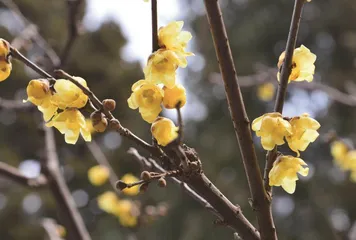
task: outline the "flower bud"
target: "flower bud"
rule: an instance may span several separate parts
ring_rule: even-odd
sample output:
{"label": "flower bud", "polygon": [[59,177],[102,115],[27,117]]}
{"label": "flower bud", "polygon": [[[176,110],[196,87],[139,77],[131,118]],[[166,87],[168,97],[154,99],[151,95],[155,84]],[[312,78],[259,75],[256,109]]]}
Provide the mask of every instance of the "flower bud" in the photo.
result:
{"label": "flower bud", "polygon": [[28,96],[37,99],[42,99],[46,97],[50,89],[48,80],[43,79],[36,79],[30,81],[26,89],[27,93]]}
{"label": "flower bud", "polygon": [[147,171],[143,171],[141,174],[141,179],[145,181],[147,181],[151,179],[151,174]]}
{"label": "flower bud", "polygon": [[123,190],[127,187],[127,185],[124,181],[120,180],[116,183],[116,187],[120,190],[122,191]]}
{"label": "flower bud", "polygon": [[166,187],[167,184],[165,179],[163,178],[159,178],[158,182],[158,186],[161,187]]}
{"label": "flower bud", "polygon": [[100,121],[95,124],[94,123],[93,121],[93,127],[96,132],[104,132],[106,129],[108,125],[108,122],[106,118],[102,118],[101,121]]}
{"label": "flower bud", "polygon": [[104,108],[109,111],[113,111],[116,107],[116,103],[115,100],[111,99],[104,99],[102,103]]}

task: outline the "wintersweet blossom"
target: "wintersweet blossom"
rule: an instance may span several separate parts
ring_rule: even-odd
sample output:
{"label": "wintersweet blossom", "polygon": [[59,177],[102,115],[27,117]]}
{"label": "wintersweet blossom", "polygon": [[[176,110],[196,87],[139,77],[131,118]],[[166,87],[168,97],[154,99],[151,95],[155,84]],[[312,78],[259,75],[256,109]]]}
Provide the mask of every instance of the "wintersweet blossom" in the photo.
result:
{"label": "wintersweet blossom", "polygon": [[8,56],[10,52],[10,47],[9,43],[5,40],[0,38],[0,82],[6,80],[9,76],[11,72],[12,68],[12,64],[11,63],[8,59]]}
{"label": "wintersweet blossom", "polygon": [[194,55],[193,53],[184,51],[187,45],[187,44],[191,39],[192,38],[192,34],[190,32],[186,31],[182,31],[182,30],[184,23],[183,21],[177,21],[169,23],[166,27],[161,27],[158,32],[158,42],[160,47],[163,48],[175,51],[180,58],[185,59],[185,57]]}
{"label": "wintersweet blossom", "polygon": [[289,121],[292,127],[292,134],[288,136],[286,136],[286,139],[290,148],[299,156],[299,151],[303,151],[308,147],[309,143],[314,142],[319,135],[320,134],[316,131],[320,128],[320,124],[314,119],[309,117],[309,114],[305,113],[300,116],[296,117],[294,117]]}
{"label": "wintersweet blossom", "polygon": [[289,122],[283,119],[281,114],[276,112],[268,113],[261,116],[255,119],[252,123],[252,130],[255,131],[257,136],[261,137],[261,141],[262,147],[266,150],[272,150],[276,145],[280,145],[285,144],[284,137],[289,136],[292,132],[292,128]]}
{"label": "wintersweet blossom", "polygon": [[263,101],[267,102],[272,100],[274,96],[275,90],[275,86],[271,83],[267,83],[260,85],[257,89],[257,97],[262,101]]}
{"label": "wintersweet blossom", "polygon": [[186,102],[186,91],[184,87],[180,84],[176,84],[172,89],[165,87],[162,89],[164,90],[163,105],[165,108],[170,109],[176,108],[176,107],[179,101],[180,103],[180,108],[184,106]]}
{"label": "wintersweet blossom", "polygon": [[[308,48],[303,45],[301,45],[301,47],[295,49],[294,52],[292,60],[292,69],[291,73],[289,77],[289,82],[292,81],[302,81],[306,80],[306,81],[310,82],[313,80],[313,76],[315,71],[315,66],[314,64],[316,60],[316,55],[311,52]],[[280,70],[281,67],[284,62],[285,56],[285,52],[284,52],[280,55],[279,60],[277,65]],[[278,81],[280,81],[280,71],[279,73],[278,71],[277,76]]]}
{"label": "wintersweet blossom", "polygon": [[333,141],[331,145],[331,155],[333,156],[334,160],[334,161],[341,169],[345,170],[349,169],[349,165],[350,165],[348,160],[352,158],[350,158],[351,154],[348,159],[347,157],[349,150],[349,148],[345,142],[340,140],[335,140],[337,141]]}
{"label": "wintersweet blossom", "polygon": [[274,163],[272,168],[269,174],[269,186],[282,186],[283,189],[290,194],[294,193],[296,188],[296,182],[298,178],[297,172],[298,173],[303,176],[307,176],[309,171],[307,165],[302,159],[291,156],[279,156]]}
{"label": "wintersweet blossom", "polygon": [[57,112],[58,107],[51,102],[52,93],[49,86],[49,82],[47,80],[43,79],[35,79],[30,81],[26,89],[28,97],[26,101],[30,101],[31,102],[38,107],[39,110],[43,113],[43,117],[45,121],[49,121]]}
{"label": "wintersweet blossom", "polygon": [[46,124],[47,127],[54,127],[58,129],[61,133],[65,135],[65,139],[66,143],[71,144],[75,144],[78,140],[80,133],[86,142],[91,142],[91,136],[90,131],[86,123],[85,118],[79,110],[74,108],[69,108],[58,114],[53,117],[51,121]]}
{"label": "wintersweet blossom", "polygon": [[176,127],[172,120],[162,117],[160,117],[156,119],[156,121],[152,124],[151,128],[151,132],[153,136],[157,141],[159,145],[164,146],[165,146],[171,142],[178,137],[178,127]]}
{"label": "wintersweet blossom", "polygon": [[[52,104],[56,105],[61,109],[71,108],[72,107],[77,108],[81,108],[85,106],[88,100],[88,95],[84,94],[82,90],[73,83],[68,80],[62,79],[60,79],[55,81],[54,88],[55,92],[52,97],[51,100]],[[72,77],[80,83],[85,87],[87,87],[87,83],[86,82],[83,78],[79,77]]]}
{"label": "wintersweet blossom", "polygon": [[144,69],[145,79],[155,84],[164,84],[167,88],[172,88],[175,86],[176,76],[176,70],[178,66],[184,68],[187,66],[187,61],[179,57],[175,51],[163,49],[160,49],[153,53],[152,53],[148,60],[147,65]]}
{"label": "wintersweet blossom", "polygon": [[100,186],[107,182],[107,181],[109,177],[110,173],[109,169],[105,166],[101,165],[97,165],[92,167],[88,170],[88,178],[91,183],[96,186]]}
{"label": "wintersweet blossom", "polygon": [[155,120],[161,111],[162,111],[161,104],[164,94],[163,90],[158,86],[148,81],[144,80],[140,80],[134,84],[133,83],[132,90],[133,92],[128,100],[128,104],[131,109],[135,109],[139,108],[139,111],[143,119],[151,124]]}
{"label": "wintersweet blossom", "polygon": [[123,200],[119,200],[115,205],[115,209],[114,213],[119,219],[121,225],[125,227],[133,227],[137,225],[138,221],[138,210],[136,206],[133,201],[125,199]]}
{"label": "wintersweet blossom", "polygon": [[116,211],[116,205],[119,200],[117,196],[117,194],[112,191],[108,191],[98,196],[97,199],[98,205],[100,209],[108,213],[114,214]]}
{"label": "wintersweet blossom", "polygon": [[[128,173],[121,178],[121,181],[125,182],[127,184],[137,182],[140,180],[132,174]],[[139,185],[137,185],[132,187],[123,189],[122,192],[127,195],[133,196],[138,194],[139,192]]]}

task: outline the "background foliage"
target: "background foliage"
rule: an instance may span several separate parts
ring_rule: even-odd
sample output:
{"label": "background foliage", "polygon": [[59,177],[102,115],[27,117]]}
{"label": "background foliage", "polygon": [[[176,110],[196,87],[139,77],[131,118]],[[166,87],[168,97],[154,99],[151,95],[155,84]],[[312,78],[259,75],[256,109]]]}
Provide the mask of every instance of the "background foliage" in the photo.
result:
{"label": "background foliage", "polygon": [[[354,202],[355,184],[350,182],[347,175],[334,167],[327,142],[323,141],[323,136],[333,129],[342,137],[355,138],[354,123],[356,116],[353,107],[334,102],[320,90],[303,90],[291,83],[285,108],[285,115],[292,116],[308,111],[321,123],[321,136],[301,157],[307,161],[311,169],[309,177],[298,182],[296,194],[290,195],[276,188],[273,207],[277,229],[281,239],[356,239],[356,210]],[[181,0],[178,11],[187,12],[183,17],[187,28],[193,30],[194,41],[189,48],[198,56],[189,58],[188,69],[181,71],[184,83],[189,89],[187,112],[196,112],[185,119],[185,141],[199,152],[206,173],[227,197],[241,206],[245,214],[252,220],[254,216],[247,200],[249,193],[225,97],[203,4],[201,0]],[[65,145],[62,135],[56,133],[59,155],[65,176],[93,239],[109,240],[114,239],[231,239],[231,231],[225,228],[213,225],[214,218],[172,183],[165,190],[151,185],[148,192],[135,197],[146,204],[167,203],[170,208],[167,215],[135,229],[121,228],[117,219],[98,210],[95,199],[98,194],[110,189],[109,184],[99,188],[91,186],[87,179],[87,170],[96,163],[83,141],[74,146]],[[114,98],[118,105],[114,113],[123,124],[145,139],[149,140],[149,125],[142,120],[137,112],[129,109],[125,100],[129,97],[131,84],[144,77],[139,62],[125,62],[120,51],[127,42],[121,31],[119,23],[107,21],[96,32],[84,31],[75,44],[69,60],[64,69],[72,74],[85,78],[89,86],[101,98]],[[345,83],[354,82],[356,62],[356,25],[350,24],[356,21],[356,2],[348,0],[333,1],[329,0],[319,1],[315,0],[305,6],[297,47],[302,44],[309,47],[317,56],[315,81],[346,91]],[[292,10],[293,1],[279,0],[272,1],[250,0],[222,0],[221,3],[238,74],[249,75],[261,71],[261,66],[275,67],[279,55],[285,46]],[[0,179],[0,235],[3,240],[44,239],[44,232],[37,222],[42,216],[57,218],[54,200],[47,190],[33,192],[5,179]],[[0,108],[0,160],[19,167],[29,173],[36,174],[36,162],[42,157],[43,139],[38,128],[39,112],[16,112]],[[15,0],[22,13],[38,27],[40,33],[59,54],[63,47],[67,36],[65,1],[49,0]],[[119,177],[128,172],[140,174],[140,166],[126,152],[131,143],[111,131],[95,136]],[[18,62],[14,62],[12,76],[0,85],[0,97],[7,99],[24,99],[27,81],[38,76]],[[274,103],[257,100],[255,87],[243,88],[243,94],[250,120],[272,110]],[[25,29],[0,2],[0,36],[11,41]],[[39,49],[36,45],[28,45],[24,53],[33,60],[45,66],[48,59],[41,59]],[[264,163],[265,154],[256,137],[256,141],[261,167]],[[151,41],[149,36],[141,41]]]}

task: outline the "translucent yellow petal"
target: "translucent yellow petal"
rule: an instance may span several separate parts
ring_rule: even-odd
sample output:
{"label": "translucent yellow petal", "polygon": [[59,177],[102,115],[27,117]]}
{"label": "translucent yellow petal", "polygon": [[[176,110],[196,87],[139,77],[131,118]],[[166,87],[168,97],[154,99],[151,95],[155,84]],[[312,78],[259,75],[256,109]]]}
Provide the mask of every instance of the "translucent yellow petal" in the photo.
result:
{"label": "translucent yellow petal", "polygon": [[282,186],[281,184],[282,187],[287,193],[292,194],[295,192],[296,186],[296,181],[292,180],[289,180],[287,177],[283,182]]}

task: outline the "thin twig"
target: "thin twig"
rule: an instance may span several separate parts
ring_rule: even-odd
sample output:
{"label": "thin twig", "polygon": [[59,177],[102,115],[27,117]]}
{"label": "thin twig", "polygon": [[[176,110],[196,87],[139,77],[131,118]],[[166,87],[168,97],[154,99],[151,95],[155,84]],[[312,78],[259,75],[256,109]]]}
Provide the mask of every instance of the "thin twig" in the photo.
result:
{"label": "thin twig", "polygon": [[[173,183],[174,183],[179,186],[190,196],[196,201],[202,205],[205,208],[211,212],[220,219],[223,220],[223,219],[219,213],[202,197],[198,194],[185,183],[181,181],[174,177],[173,177],[168,178],[171,179]],[[143,165],[146,169],[156,171],[161,173],[165,173],[166,172],[157,162],[152,159],[143,157],[143,156],[139,154],[137,150],[135,148],[131,148],[127,151],[130,155],[134,156],[137,161]]]}
{"label": "thin twig", "polygon": [[76,208],[74,200],[63,177],[59,168],[59,164],[53,131],[53,129],[44,126],[45,136],[45,141],[46,157],[42,163],[42,169],[44,173],[47,177],[49,182],[49,186],[54,198],[57,202],[57,206],[60,210],[60,213],[63,218],[62,223],[68,231],[68,239],[73,240],[89,240],[91,239],[80,214],[77,208]]}
{"label": "thin twig", "polygon": [[154,52],[159,49],[158,40],[158,25],[157,8],[157,0],[151,0],[151,7],[152,25],[152,52]]}
{"label": "thin twig", "polygon": [[183,120],[181,112],[181,107],[180,109],[181,103],[182,102],[178,102],[177,106],[176,107],[178,119],[178,138],[177,140],[179,145],[183,144],[182,143],[184,130],[183,127],[184,127],[183,124]]}
{"label": "thin twig", "polygon": [[[245,108],[240,88],[238,84],[236,72],[232,55],[220,7],[218,1],[204,0],[205,4],[211,31],[220,68],[221,73],[224,81],[226,94],[231,115],[239,145],[252,198],[252,203],[253,207],[256,212],[259,227],[261,236],[261,239],[277,239],[276,232],[269,203],[269,199],[264,190],[263,182],[254,147],[250,127],[250,123]],[[248,238],[239,232],[243,238]],[[245,232],[246,234],[250,232]]]}
{"label": "thin twig", "polygon": [[33,178],[30,178],[21,173],[18,169],[7,164],[3,162],[0,162],[0,176],[2,176],[6,177],[11,180],[23,185],[34,188],[43,187],[47,185],[47,178],[43,175],[42,174],[37,177]]}
{"label": "thin twig", "polygon": [[[286,93],[290,74],[292,70],[292,63],[293,53],[295,48],[299,26],[301,18],[303,6],[304,6],[305,0],[295,0],[295,3],[289,33],[285,53],[285,59],[281,69],[280,82],[279,88],[278,88],[276,100],[274,110],[276,112],[282,113]],[[268,175],[270,171],[277,156],[277,147],[267,153],[266,162],[264,172],[264,186],[269,195],[272,195],[271,188],[269,184],[269,179]]]}

